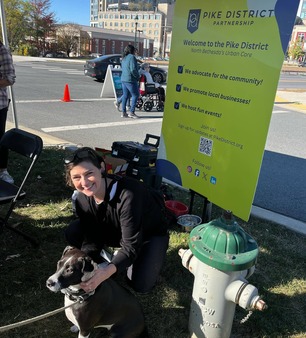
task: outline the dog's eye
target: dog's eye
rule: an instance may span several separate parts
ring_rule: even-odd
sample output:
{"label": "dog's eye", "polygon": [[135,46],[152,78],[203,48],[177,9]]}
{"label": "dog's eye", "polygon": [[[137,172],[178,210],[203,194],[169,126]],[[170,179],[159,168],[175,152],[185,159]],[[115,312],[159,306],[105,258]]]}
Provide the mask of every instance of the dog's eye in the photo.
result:
{"label": "dog's eye", "polygon": [[72,267],[70,266],[66,266],[65,271],[67,273],[72,273],[73,271]]}

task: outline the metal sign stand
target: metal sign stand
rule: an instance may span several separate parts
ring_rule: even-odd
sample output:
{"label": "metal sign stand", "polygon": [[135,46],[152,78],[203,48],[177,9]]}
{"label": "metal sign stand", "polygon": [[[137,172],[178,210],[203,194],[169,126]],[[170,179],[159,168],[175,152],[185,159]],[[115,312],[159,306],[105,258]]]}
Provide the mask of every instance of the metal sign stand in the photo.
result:
{"label": "metal sign stand", "polygon": [[189,213],[192,214],[192,211],[194,203],[194,199],[195,195],[200,196],[204,201],[203,200],[202,218],[202,222],[205,223],[210,221],[211,219],[212,204],[205,196],[201,195],[193,190],[189,189],[190,193],[190,200],[189,209]]}

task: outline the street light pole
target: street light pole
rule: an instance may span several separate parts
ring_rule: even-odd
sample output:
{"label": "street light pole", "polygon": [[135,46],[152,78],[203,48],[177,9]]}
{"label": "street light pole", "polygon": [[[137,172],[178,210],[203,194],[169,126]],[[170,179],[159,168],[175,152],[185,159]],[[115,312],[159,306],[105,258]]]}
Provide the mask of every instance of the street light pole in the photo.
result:
{"label": "street light pole", "polygon": [[165,57],[166,50],[167,36],[167,28],[172,28],[172,26],[170,26],[164,25],[166,26],[162,26],[163,30],[162,45],[162,57]]}
{"label": "street light pole", "polygon": [[134,46],[136,49],[137,39],[137,33],[138,19],[138,15],[136,15],[135,18],[135,33],[134,42]]}
{"label": "street light pole", "polygon": [[138,51],[140,52],[140,33],[143,33],[143,30],[137,30],[139,34],[137,44]]}

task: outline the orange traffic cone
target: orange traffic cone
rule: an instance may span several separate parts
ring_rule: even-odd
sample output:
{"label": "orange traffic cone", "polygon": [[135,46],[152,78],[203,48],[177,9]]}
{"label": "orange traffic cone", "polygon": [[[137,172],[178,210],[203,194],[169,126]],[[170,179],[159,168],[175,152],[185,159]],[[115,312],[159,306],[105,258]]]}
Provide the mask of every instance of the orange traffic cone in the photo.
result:
{"label": "orange traffic cone", "polygon": [[64,95],[62,99],[63,102],[71,102],[72,100],[71,101],[70,96],[68,84],[66,84],[64,90]]}

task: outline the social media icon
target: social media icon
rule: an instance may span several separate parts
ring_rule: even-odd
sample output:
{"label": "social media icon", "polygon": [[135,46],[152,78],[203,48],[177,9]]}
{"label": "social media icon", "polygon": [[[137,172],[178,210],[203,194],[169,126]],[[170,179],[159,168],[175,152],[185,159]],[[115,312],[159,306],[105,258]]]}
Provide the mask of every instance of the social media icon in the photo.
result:
{"label": "social media icon", "polygon": [[210,183],[215,185],[217,182],[217,181],[216,177],[211,176],[210,181]]}
{"label": "social media icon", "polygon": [[180,107],[180,103],[179,102],[175,102],[174,105],[174,109],[177,109],[177,111]]}
{"label": "social media icon", "polygon": [[177,84],[176,86],[176,90],[177,92],[181,92],[182,86],[182,84]]}
{"label": "social media icon", "polygon": [[199,169],[195,169],[195,173],[194,173],[196,177],[199,177],[200,175],[200,170]]}
{"label": "social media icon", "polygon": [[179,74],[182,74],[183,72],[184,66],[180,65],[182,66],[178,66],[178,70],[177,70]]}

